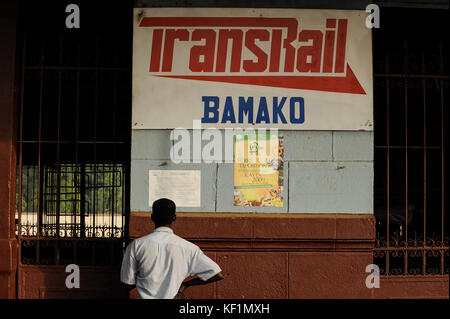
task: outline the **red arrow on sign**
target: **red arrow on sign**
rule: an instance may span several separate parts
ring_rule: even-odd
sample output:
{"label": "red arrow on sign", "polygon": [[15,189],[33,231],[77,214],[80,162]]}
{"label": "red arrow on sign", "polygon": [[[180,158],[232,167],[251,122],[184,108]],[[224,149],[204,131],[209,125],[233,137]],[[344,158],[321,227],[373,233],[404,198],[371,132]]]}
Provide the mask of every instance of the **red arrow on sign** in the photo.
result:
{"label": "red arrow on sign", "polygon": [[343,93],[358,94],[366,94],[353,72],[347,63],[347,73],[345,77],[329,76],[230,76],[188,75],[156,75],[160,77],[183,79],[218,82],[253,85],[284,88],[308,90]]}

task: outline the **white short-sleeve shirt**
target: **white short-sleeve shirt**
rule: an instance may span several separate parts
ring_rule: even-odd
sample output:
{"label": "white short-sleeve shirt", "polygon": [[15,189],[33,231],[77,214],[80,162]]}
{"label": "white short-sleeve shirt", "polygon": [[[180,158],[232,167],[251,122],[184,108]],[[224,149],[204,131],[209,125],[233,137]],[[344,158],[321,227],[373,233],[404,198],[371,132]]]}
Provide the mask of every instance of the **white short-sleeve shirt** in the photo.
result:
{"label": "white short-sleeve shirt", "polygon": [[203,280],[207,280],[219,273],[221,269],[216,263],[203,253],[198,246],[174,234],[172,229],[168,227],[158,227],[153,232],[146,236],[134,240],[127,248],[122,262],[121,273],[121,281],[126,284],[135,285],[141,299],[171,299],[175,297],[182,282],[189,276],[196,276]]}

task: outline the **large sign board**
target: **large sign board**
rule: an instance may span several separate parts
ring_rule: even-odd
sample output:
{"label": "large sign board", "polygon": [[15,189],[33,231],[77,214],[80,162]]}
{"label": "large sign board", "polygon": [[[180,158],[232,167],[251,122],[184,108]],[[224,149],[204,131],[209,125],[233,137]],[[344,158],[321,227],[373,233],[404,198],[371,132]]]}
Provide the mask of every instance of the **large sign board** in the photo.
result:
{"label": "large sign board", "polygon": [[194,120],[201,120],[202,127],[228,128],[259,127],[293,130],[373,130],[373,99],[371,30],[365,27],[366,11],[332,10],[209,8],[136,8],[134,12],[133,65],[133,129],[153,129],[192,128]]}

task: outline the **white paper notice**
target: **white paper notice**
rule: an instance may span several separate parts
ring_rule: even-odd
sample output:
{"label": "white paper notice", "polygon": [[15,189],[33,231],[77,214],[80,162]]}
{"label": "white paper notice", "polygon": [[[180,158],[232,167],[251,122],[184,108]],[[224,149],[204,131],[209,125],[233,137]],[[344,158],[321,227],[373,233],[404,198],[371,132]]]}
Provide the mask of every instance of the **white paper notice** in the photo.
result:
{"label": "white paper notice", "polygon": [[167,198],[173,200],[177,207],[201,207],[201,170],[149,170],[149,206],[151,206],[155,200],[162,198]]}

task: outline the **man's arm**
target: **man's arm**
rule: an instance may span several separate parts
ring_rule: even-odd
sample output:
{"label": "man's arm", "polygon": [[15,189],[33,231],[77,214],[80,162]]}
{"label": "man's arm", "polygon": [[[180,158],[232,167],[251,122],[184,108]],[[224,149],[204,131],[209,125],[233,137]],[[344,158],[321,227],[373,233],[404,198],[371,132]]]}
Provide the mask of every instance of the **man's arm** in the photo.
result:
{"label": "man's arm", "polygon": [[197,247],[193,255],[190,263],[189,272],[192,276],[196,276],[196,277],[181,284],[178,293],[175,297],[176,299],[181,298],[185,298],[183,293],[188,287],[208,284],[220,280],[224,279],[221,269],[214,261],[203,253],[200,248]]}
{"label": "man's arm", "polygon": [[187,288],[192,286],[209,284],[210,283],[224,279],[222,272],[220,272],[207,280],[201,280],[203,279],[197,277],[190,280],[181,284],[179,291],[179,292],[183,293]]}
{"label": "man's arm", "polygon": [[136,288],[135,283],[135,279],[137,271],[137,264],[134,256],[133,249],[133,242],[127,248],[123,257],[120,276],[120,280],[124,288],[129,292]]}

